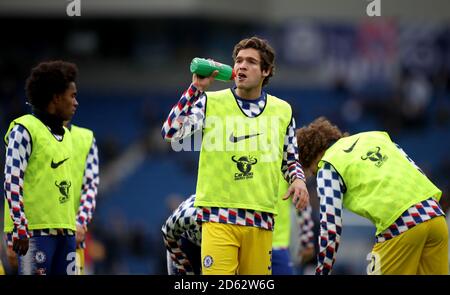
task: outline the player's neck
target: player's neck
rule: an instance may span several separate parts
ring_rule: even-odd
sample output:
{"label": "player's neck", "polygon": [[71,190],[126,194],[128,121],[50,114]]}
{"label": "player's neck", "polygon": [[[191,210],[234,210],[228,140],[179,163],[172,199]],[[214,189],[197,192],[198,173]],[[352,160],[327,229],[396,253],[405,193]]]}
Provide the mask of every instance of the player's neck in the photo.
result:
{"label": "player's neck", "polygon": [[33,108],[33,114],[47,126],[50,128],[52,133],[59,135],[63,135],[64,133],[63,124],[63,120],[57,116],[53,114],[51,114],[45,111],[41,111],[41,110],[35,108],[34,110]]}
{"label": "player's neck", "polygon": [[236,95],[240,98],[242,99],[251,100],[256,100],[260,98],[261,96],[262,87],[258,87],[249,89],[236,88],[235,91]]}

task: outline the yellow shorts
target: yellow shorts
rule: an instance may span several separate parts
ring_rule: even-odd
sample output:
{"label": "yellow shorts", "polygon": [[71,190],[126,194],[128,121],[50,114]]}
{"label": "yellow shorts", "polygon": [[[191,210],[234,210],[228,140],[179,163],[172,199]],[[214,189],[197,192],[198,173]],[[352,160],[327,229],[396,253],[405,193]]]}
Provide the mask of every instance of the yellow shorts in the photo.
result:
{"label": "yellow shorts", "polygon": [[367,274],[400,275],[445,275],[449,273],[448,256],[448,231],[446,221],[443,215],[417,225],[396,237],[381,243],[377,243],[373,248],[370,259],[371,261],[367,269]]}
{"label": "yellow shorts", "polygon": [[84,275],[85,258],[84,255],[84,249],[78,248],[76,250],[76,275]]}
{"label": "yellow shorts", "polygon": [[202,241],[201,246],[202,274],[207,275],[233,275],[237,274],[244,275],[271,275],[271,269],[272,231],[267,230],[255,227],[244,226],[211,222],[206,222],[202,224]]}

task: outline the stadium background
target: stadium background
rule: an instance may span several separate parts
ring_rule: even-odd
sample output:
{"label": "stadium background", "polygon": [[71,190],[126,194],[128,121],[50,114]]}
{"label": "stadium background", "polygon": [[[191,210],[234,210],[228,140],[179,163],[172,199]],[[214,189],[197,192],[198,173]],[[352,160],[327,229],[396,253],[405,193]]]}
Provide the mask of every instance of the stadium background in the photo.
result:
{"label": "stadium background", "polygon": [[[99,147],[101,170],[101,180],[95,217],[89,233],[89,272],[97,274],[165,274],[165,255],[159,228],[173,207],[195,190],[198,152],[173,152],[160,136],[160,129],[170,109],[190,82],[189,63],[194,56],[208,57],[232,65],[231,54],[234,44],[244,37],[255,35],[268,39],[277,51],[276,73],[267,90],[292,104],[298,127],[321,115],[325,115],[347,131],[387,130],[397,142],[444,192],[444,198],[448,198],[450,165],[450,2],[443,0],[381,1],[381,17],[368,17],[365,10],[369,2],[364,0],[287,0],[215,1],[187,0],[81,1],[81,16],[67,17],[66,8],[70,1],[46,0],[1,0],[0,5],[0,132],[3,136],[11,119],[28,111],[25,104],[24,83],[31,67],[41,60],[63,59],[75,62],[79,66],[78,94],[79,108],[72,122],[94,130]],[[367,254],[372,246],[374,228],[366,221],[345,211],[343,234],[334,274],[364,274]],[[0,164],[3,170],[5,147],[1,145]],[[311,273],[312,265],[299,268],[306,273]],[[311,201],[317,207],[315,192],[311,190]],[[226,87],[224,83],[216,81],[215,88]]]}

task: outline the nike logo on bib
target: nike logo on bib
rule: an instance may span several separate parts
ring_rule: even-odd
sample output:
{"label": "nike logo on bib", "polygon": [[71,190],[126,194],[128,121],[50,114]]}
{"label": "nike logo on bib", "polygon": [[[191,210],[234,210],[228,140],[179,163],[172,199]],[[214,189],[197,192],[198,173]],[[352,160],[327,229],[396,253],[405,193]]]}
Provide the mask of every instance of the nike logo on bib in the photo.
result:
{"label": "nike logo on bib", "polygon": [[70,158],[67,158],[63,160],[55,163],[52,159],[51,165],[51,168],[55,169],[57,168],[67,160]]}
{"label": "nike logo on bib", "polygon": [[350,148],[342,150],[345,152],[348,153],[352,152],[359,139],[359,137],[350,147]]}
{"label": "nike logo on bib", "polygon": [[239,141],[247,139],[253,137],[261,135],[260,133],[247,135],[237,137],[232,135],[234,134],[232,133],[229,138],[230,141],[234,143],[238,142]]}

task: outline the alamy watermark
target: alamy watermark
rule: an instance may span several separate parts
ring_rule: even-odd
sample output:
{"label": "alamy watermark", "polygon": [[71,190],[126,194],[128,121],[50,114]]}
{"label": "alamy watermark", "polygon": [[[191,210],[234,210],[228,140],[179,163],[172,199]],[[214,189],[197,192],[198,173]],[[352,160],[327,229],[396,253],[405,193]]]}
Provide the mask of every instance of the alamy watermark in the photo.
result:
{"label": "alamy watermark", "polygon": [[227,152],[231,154],[236,155],[248,152],[256,152],[260,155],[259,162],[275,162],[284,144],[279,141],[284,139],[284,133],[280,135],[280,119],[278,116],[264,117],[257,120],[247,120],[237,116],[227,116],[226,118],[214,116],[210,116],[205,119],[203,128],[204,134],[198,132],[188,136],[183,136],[183,141],[171,140],[171,147],[175,152],[186,151],[200,151],[202,147],[205,151],[212,152]]}
{"label": "alamy watermark", "polygon": [[81,0],[70,0],[66,8],[66,12],[67,16],[71,17],[76,16],[81,16]]}
{"label": "alamy watermark", "polygon": [[81,257],[79,253],[75,252],[69,252],[66,257],[66,261],[68,261],[69,262],[66,268],[66,271],[67,275],[80,275],[81,273],[81,266],[82,268],[81,261]]}
{"label": "alamy watermark", "polygon": [[370,262],[369,263],[366,269],[368,275],[380,275],[381,273],[381,262],[380,255],[376,252],[372,252],[367,254],[366,260]]}
{"label": "alamy watermark", "polygon": [[366,8],[366,12],[369,17],[377,16],[381,16],[381,0],[367,0],[371,2],[368,4]]}
{"label": "alamy watermark", "polygon": [[[76,16],[81,16],[81,0],[69,0],[69,2],[66,8],[66,12],[67,16],[71,17]],[[366,14],[370,17],[377,16],[381,16],[381,0],[366,0],[370,2],[369,3],[366,8]]]}

